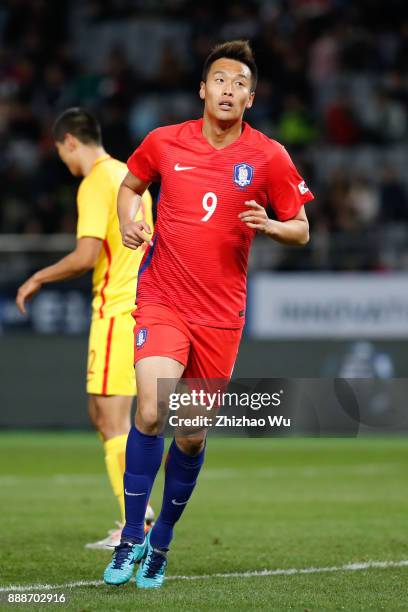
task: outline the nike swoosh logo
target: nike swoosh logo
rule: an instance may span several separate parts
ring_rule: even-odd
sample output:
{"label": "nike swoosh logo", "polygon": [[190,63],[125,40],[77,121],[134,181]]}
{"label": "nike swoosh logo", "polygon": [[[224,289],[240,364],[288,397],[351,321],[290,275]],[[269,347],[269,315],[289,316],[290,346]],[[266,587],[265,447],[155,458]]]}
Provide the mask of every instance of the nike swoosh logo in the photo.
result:
{"label": "nike swoosh logo", "polygon": [[129,492],[125,489],[125,494],[129,496],[137,496],[146,495],[146,492],[137,493],[133,493]]}
{"label": "nike swoosh logo", "polygon": [[188,500],[183,502],[177,502],[176,499],[172,499],[172,503],[175,505],[184,505],[188,503]]}
{"label": "nike swoosh logo", "polygon": [[180,171],[194,169],[197,167],[184,166],[180,166],[180,164],[178,163],[174,166],[174,170],[176,171]]}

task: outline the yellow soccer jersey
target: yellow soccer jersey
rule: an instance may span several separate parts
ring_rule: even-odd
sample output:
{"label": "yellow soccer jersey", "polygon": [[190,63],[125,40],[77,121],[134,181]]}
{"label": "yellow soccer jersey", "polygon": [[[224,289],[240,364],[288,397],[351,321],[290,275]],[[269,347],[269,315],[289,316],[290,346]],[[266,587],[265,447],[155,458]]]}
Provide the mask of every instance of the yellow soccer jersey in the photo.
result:
{"label": "yellow soccer jersey", "polygon": [[[93,318],[108,318],[134,310],[138,269],[145,250],[145,245],[134,251],[123,246],[119,226],[117,211],[117,197],[120,184],[128,172],[127,165],[105,154],[96,160],[90,173],[82,181],[77,194],[78,213],[77,238],[86,237],[95,237],[103,240],[103,247],[94,269],[93,278]],[[136,217],[137,220],[145,219],[153,231],[152,200],[147,190],[143,195],[142,202]]]}

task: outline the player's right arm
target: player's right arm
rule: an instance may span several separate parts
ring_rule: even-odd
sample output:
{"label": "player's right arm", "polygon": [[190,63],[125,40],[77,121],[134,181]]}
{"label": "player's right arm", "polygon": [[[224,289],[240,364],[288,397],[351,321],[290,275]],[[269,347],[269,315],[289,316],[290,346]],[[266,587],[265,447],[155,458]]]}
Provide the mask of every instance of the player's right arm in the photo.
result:
{"label": "player's right arm", "polygon": [[118,194],[118,214],[123,245],[134,250],[146,242],[152,246],[151,229],[145,221],[133,221],[141,203],[141,196],[151,183],[160,178],[159,160],[160,156],[160,128],[149,133],[140,145],[128,159],[127,164],[129,172],[123,181]]}
{"label": "player's right arm", "polygon": [[150,183],[142,180],[135,176],[129,171],[120,187],[118,194],[117,209],[123,245],[131,249],[136,249],[145,242],[152,245],[151,234],[151,228],[144,220],[134,221],[139,208],[141,204],[142,195],[148,187]]}
{"label": "player's right arm", "polygon": [[18,308],[22,314],[26,314],[25,302],[29,300],[41,289],[44,284],[74,278],[82,275],[94,267],[101,251],[102,244],[102,240],[94,237],[87,237],[78,238],[75,250],[70,253],[61,259],[56,263],[40,270],[30,277],[19,287],[16,298],[16,303]]}

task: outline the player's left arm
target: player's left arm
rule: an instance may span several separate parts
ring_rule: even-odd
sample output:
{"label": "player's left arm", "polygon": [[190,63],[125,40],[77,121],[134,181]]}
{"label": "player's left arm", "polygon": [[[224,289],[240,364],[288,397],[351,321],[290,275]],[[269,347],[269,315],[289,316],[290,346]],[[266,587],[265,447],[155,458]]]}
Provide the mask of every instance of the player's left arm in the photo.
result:
{"label": "player's left arm", "polygon": [[246,210],[240,214],[240,218],[251,228],[256,230],[283,244],[303,246],[309,241],[309,226],[304,207],[306,203],[314,199],[313,195],[302,178],[285,148],[271,140],[267,149],[268,159],[266,193],[267,198],[275,212],[277,220],[269,219],[266,212],[265,208],[253,200],[245,202]]}
{"label": "player's left arm", "polygon": [[16,300],[17,306],[22,314],[26,314],[25,302],[33,297],[41,288],[44,284],[76,277],[81,276],[94,267],[98,259],[102,245],[102,239],[87,236],[77,239],[76,249],[53,265],[43,268],[30,277],[18,290]]}
{"label": "player's left arm", "polygon": [[293,218],[283,221],[279,221],[268,218],[265,208],[253,200],[244,202],[248,209],[239,214],[239,218],[249,227],[283,244],[292,245],[305,245],[309,240],[309,225],[304,207],[305,206],[301,206],[297,213]]}

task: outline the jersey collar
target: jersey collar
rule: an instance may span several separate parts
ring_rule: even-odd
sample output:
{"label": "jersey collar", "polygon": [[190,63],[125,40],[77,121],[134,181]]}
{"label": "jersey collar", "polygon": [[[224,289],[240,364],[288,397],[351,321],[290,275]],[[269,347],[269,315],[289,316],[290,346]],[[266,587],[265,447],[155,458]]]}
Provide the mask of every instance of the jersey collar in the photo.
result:
{"label": "jersey collar", "polygon": [[218,151],[220,152],[224,150],[235,146],[236,145],[241,144],[248,139],[249,133],[251,129],[248,123],[244,121],[242,123],[242,128],[241,135],[234,142],[227,146],[220,149],[213,147],[204,136],[202,132],[203,118],[199,118],[196,122],[195,128],[197,137],[213,151]]}
{"label": "jersey collar", "polygon": [[94,168],[94,167],[102,162],[106,161],[109,159],[111,159],[111,157],[109,154],[105,154],[100,156],[94,161],[92,168]]}

